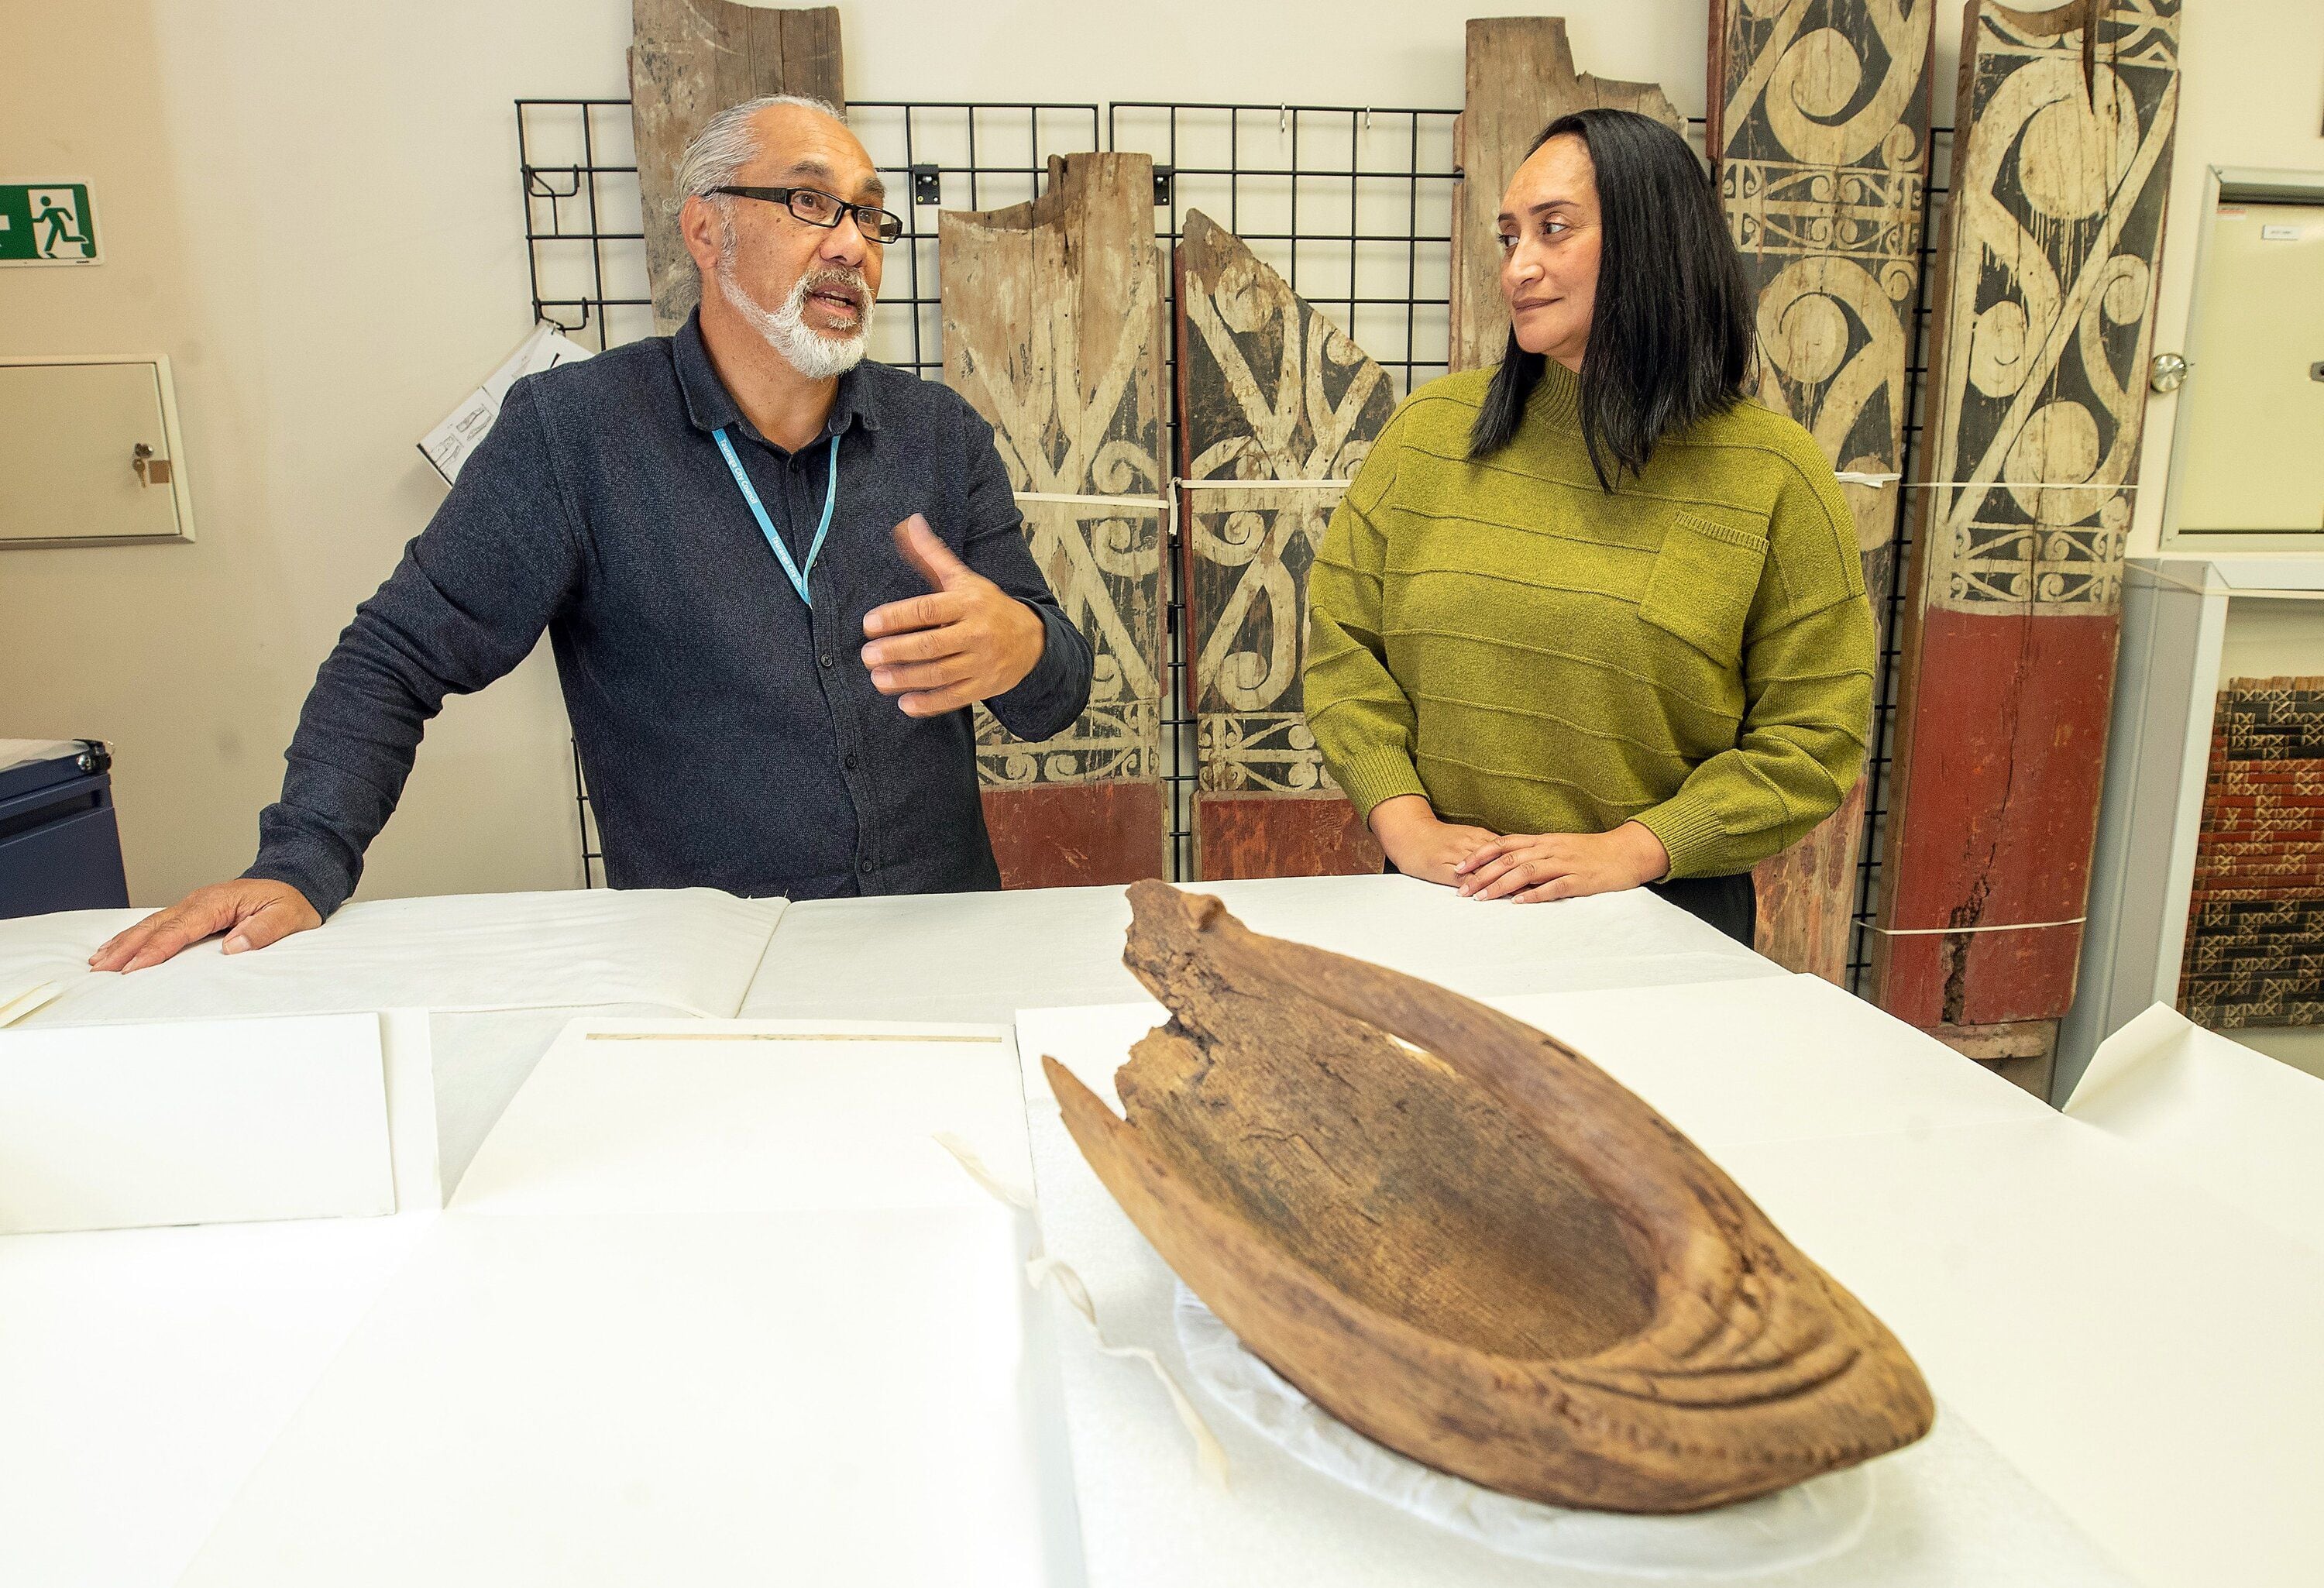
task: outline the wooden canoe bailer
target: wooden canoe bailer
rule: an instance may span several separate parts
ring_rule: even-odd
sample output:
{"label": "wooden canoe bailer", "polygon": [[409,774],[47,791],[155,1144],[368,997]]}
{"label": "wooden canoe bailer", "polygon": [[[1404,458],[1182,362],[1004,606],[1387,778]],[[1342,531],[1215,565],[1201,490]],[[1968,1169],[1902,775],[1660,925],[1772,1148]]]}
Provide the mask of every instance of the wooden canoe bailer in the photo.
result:
{"label": "wooden canoe bailer", "polygon": [[1094,646],[1094,679],[1088,708],[1064,734],[1034,744],[1014,740],[983,707],[977,707],[977,755],[986,819],[1009,887],[1116,883],[1163,875],[1167,823],[1160,765],[1160,716],[1166,676],[1162,564],[1167,507],[1162,291],[1153,222],[1151,160],[1143,154],[1086,153],[1050,159],[1046,190],[1034,201],[991,212],[944,212],[938,224],[945,379],[993,426],[996,446],[1016,491],[1031,552],[1065,612]]}
{"label": "wooden canoe bailer", "polygon": [[1894,763],[1872,966],[1875,1001],[1904,1020],[1938,1029],[2056,1020],[2072,1002],[2118,639],[2122,555],[2136,475],[2178,89],[2178,0],[2087,0],[2038,14],[1970,0],[1961,55],[1960,108],[1932,359],[1926,488],[1920,491],[1903,641]]}
{"label": "wooden canoe bailer", "polygon": [[1173,1015],[1137,1045],[1117,1078],[1125,1120],[1052,1058],[1044,1067],[1075,1142],[1119,1204],[1174,1269],[1254,1353],[1335,1417],[1392,1450],[1496,1490],[1563,1506],[1637,1512],[1684,1512],[1751,1498],[1910,1445],[1932,1425],[1932,1398],[1903,1346],[1858,1301],[1790,1243],[1732,1181],[1666,1121],[1591,1062],[1550,1037],[1442,988],[1354,960],[1250,933],[1214,900],[1150,882],[1136,885],[1126,963]]}
{"label": "wooden canoe bailer", "polygon": [[1384,857],[1355,811],[1333,783],[1304,715],[1301,685],[1309,570],[1331,512],[1395,408],[1386,373],[1242,243],[1199,211],[1188,212],[1176,253],[1181,494],[1188,640],[1187,706],[1195,717],[1198,768],[1194,808],[1195,875],[1204,879],[1379,872]]}
{"label": "wooden canoe bailer", "polygon": [[[1933,0],[1715,0],[1711,7],[1707,143],[1724,214],[1757,296],[1760,401],[1808,428],[1837,471],[1890,478],[1882,485],[1842,482],[1856,521],[1866,587],[1885,617],[1901,495],[1895,484],[1902,466],[1930,139]],[[1759,950],[1788,967],[1845,984],[1854,922],[1867,789],[1860,779],[1838,810],[1796,845],[1757,867]]]}
{"label": "wooden canoe bailer", "polygon": [[840,21],[835,6],[779,10],[722,0],[632,0],[633,41],[629,58],[633,130],[655,335],[670,335],[681,326],[699,297],[699,281],[678,230],[676,178],[683,152],[712,115],[728,106],[762,95],[792,94],[820,99],[844,110],[844,95]]}
{"label": "wooden canoe bailer", "polygon": [[1499,284],[1500,256],[1495,239],[1500,199],[1539,133],[1553,120],[1572,111],[1600,106],[1630,110],[1655,117],[1684,135],[1685,121],[1659,85],[1603,78],[1577,71],[1563,17],[1526,16],[1470,20],[1466,23],[1464,106],[1456,126],[1456,161],[1462,173],[1452,198],[1449,367],[1455,372],[1498,364],[1506,349],[1509,323]]}

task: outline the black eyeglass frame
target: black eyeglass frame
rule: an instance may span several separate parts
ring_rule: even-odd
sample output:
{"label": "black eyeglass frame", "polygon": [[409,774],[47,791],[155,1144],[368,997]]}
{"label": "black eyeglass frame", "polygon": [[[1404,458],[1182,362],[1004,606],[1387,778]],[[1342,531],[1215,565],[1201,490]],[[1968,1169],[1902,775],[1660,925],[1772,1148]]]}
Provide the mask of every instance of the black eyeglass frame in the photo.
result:
{"label": "black eyeglass frame", "polygon": [[[710,189],[711,195],[729,195],[782,204],[795,219],[825,229],[836,229],[842,218],[852,215],[865,241],[883,245],[899,241],[904,234],[904,222],[898,215],[875,206],[853,204],[828,191],[810,187],[751,187],[729,185]],[[828,221],[799,212],[794,198],[804,194],[828,201],[835,208]]]}

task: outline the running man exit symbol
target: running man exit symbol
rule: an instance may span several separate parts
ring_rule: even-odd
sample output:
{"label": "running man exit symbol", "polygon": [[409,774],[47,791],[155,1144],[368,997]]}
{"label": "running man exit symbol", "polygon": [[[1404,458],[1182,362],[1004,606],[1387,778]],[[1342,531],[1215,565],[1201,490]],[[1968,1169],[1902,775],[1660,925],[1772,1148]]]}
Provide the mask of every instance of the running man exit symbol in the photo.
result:
{"label": "running man exit symbol", "polygon": [[0,264],[91,263],[98,260],[98,249],[88,186],[74,182],[0,184]]}

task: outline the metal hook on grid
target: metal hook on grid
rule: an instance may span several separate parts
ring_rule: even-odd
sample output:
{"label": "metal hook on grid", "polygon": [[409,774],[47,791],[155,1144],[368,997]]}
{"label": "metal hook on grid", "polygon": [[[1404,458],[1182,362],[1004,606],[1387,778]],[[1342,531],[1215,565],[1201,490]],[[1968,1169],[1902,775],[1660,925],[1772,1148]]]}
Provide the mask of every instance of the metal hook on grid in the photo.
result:
{"label": "metal hook on grid", "polygon": [[582,318],[576,322],[568,325],[549,311],[547,304],[536,300],[535,309],[537,320],[549,324],[562,335],[574,336],[587,328],[591,319],[591,304],[586,300],[577,303]]}
{"label": "metal hook on grid", "polygon": [[1363,108],[1362,115],[1362,129],[1366,134],[1371,129],[1372,108],[1368,106]]}
{"label": "metal hook on grid", "polygon": [[[546,168],[526,166],[523,171],[528,192],[536,197],[547,198],[555,200],[573,198],[578,194],[582,173],[580,167]],[[573,185],[567,189],[560,192],[547,181],[547,174],[553,171],[562,171],[570,176]]]}
{"label": "metal hook on grid", "polygon": [[1287,131],[1287,105],[1279,106],[1278,122],[1278,132],[1279,135]]}

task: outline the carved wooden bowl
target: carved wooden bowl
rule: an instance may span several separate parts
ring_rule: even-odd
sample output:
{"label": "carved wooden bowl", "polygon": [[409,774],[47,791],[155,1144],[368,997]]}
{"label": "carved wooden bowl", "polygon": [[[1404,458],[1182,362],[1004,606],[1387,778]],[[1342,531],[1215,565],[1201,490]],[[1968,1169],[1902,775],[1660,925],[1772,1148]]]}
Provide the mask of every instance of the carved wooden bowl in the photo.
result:
{"label": "carved wooden bowl", "polygon": [[1931,1427],[1934,1405],[1916,1366],[1883,1324],[1784,1237],[1723,1172],[1665,1119],[1585,1058],[1545,1034],[1439,987],[1360,962],[1249,932],[1216,900],[1145,882],[1130,890],[1135,913],[1125,961],[1175,1016],[1139,1042],[1117,1076],[1125,1120],[1052,1059],[1044,1064],[1070,1132],[1109,1190],[1167,1262],[1254,1353],[1332,1414],[1394,1451],[1497,1490],[1559,1505],[1633,1512],[1685,1512],[1757,1496],[1909,1445]]}

